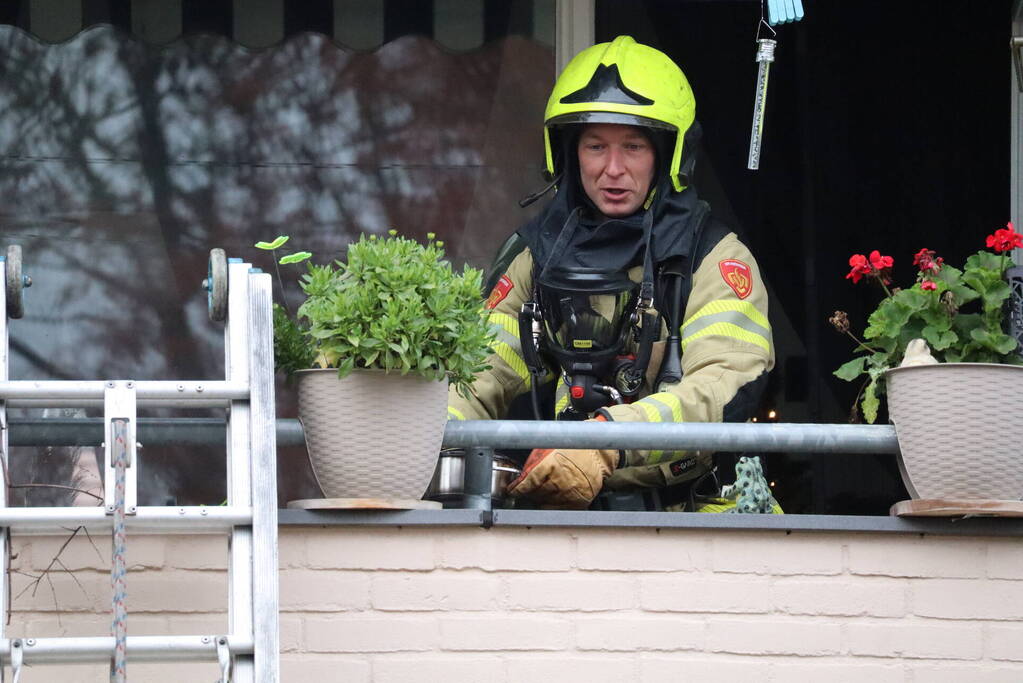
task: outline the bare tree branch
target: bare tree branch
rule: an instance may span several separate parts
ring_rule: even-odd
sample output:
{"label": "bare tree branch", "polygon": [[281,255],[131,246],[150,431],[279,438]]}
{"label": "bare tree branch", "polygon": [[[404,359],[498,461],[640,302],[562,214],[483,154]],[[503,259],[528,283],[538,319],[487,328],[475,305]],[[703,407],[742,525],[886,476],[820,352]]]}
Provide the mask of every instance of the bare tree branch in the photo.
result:
{"label": "bare tree branch", "polygon": [[90,496],[102,502],[104,500],[102,496],[96,494],[91,491],[71,486],[52,484],[46,484],[31,483],[27,484],[12,484],[8,487],[12,489],[29,488],[48,488],[64,490],[80,493]]}
{"label": "bare tree branch", "polygon": [[[85,530],[84,526],[77,526],[69,535],[46,567],[38,574],[13,569],[9,574],[17,574],[34,579],[22,589],[14,598],[15,600],[19,598],[31,589],[32,598],[36,595],[39,587],[44,579],[50,587],[59,626],[61,623],[61,613],[57,599],[56,590],[52,580],[51,574],[55,566],[59,566],[62,570],[68,573],[88,598],[88,593],[80,582],[60,559],[61,555],[78,533]],[[7,619],[10,624],[11,607],[9,602]]]}

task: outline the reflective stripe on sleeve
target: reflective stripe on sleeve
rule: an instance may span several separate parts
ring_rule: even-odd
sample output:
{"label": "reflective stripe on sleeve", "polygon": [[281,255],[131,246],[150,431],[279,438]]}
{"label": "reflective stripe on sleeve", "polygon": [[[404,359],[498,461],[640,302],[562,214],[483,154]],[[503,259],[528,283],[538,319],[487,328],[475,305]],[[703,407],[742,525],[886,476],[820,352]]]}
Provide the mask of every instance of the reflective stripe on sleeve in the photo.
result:
{"label": "reflective stripe on sleeve", "polygon": [[[659,392],[643,398],[633,404],[642,409],[648,422],[682,422],[682,406],[679,398],[669,392]],[[662,461],[666,454],[664,450],[650,450],[645,462],[652,464]],[[674,450],[667,453],[674,454]]]}
{"label": "reflective stripe on sleeve", "polygon": [[564,382],[559,382],[555,392],[555,398],[556,396],[554,413],[556,418],[562,411],[566,409],[569,403],[570,399],[569,389]]}
{"label": "reflective stripe on sleeve", "polygon": [[529,372],[523,359],[518,355],[517,351],[504,342],[497,341],[492,345],[495,352],[524,382],[526,387],[529,388],[531,383]]}
{"label": "reflective stripe on sleeve", "polygon": [[492,312],[488,318],[496,333],[496,339],[492,346],[495,353],[524,381],[527,388],[531,385],[531,380],[529,372],[521,353],[521,346],[518,334],[518,321],[510,315]]}
{"label": "reflective stripe on sleeve", "polygon": [[489,322],[508,334],[513,339],[518,341],[519,335],[518,320],[511,315],[495,312],[491,312],[488,318]]}
{"label": "reflective stripe on sleeve", "polygon": [[715,335],[728,337],[759,346],[769,352],[771,331],[767,318],[749,302],[736,300],[716,300],[708,303],[683,323],[681,331],[682,340],[681,344],[684,351],[689,343],[704,336]]}
{"label": "reflective stripe on sleeve", "polygon": [[645,397],[634,404],[641,406],[651,422],[682,422],[682,406],[679,398],[673,394],[666,392],[658,392]]}
{"label": "reflective stripe on sleeve", "polygon": [[460,420],[464,421],[466,419],[463,413],[457,409],[451,406],[448,406],[448,418],[451,419]]}

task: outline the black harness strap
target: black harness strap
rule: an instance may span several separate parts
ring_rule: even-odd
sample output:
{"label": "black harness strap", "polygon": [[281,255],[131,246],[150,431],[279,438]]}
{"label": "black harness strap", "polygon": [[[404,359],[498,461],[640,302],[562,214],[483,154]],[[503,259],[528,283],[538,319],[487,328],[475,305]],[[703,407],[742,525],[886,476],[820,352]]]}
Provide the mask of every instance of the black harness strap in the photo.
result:
{"label": "black harness strap", "polygon": [[730,231],[724,223],[714,217],[705,209],[695,232],[693,249],[690,258],[681,257],[664,262],[659,273],[659,291],[663,294],[658,306],[664,318],[668,332],[663,359],[653,387],[654,391],[660,391],[662,386],[675,384],[681,381],[683,374],[681,363],[681,328],[692,287],[693,276],[706,256]]}

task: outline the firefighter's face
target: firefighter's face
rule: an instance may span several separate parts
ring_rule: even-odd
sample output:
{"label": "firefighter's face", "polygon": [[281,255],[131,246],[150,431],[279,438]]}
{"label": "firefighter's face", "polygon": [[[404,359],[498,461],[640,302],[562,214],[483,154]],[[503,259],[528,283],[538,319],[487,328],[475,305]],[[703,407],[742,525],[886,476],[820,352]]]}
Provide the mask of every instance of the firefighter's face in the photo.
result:
{"label": "firefighter's face", "polygon": [[599,211],[608,218],[619,218],[633,214],[646,201],[654,175],[655,152],[650,140],[641,128],[629,125],[605,123],[586,124],[579,141],[578,153],[582,186]]}

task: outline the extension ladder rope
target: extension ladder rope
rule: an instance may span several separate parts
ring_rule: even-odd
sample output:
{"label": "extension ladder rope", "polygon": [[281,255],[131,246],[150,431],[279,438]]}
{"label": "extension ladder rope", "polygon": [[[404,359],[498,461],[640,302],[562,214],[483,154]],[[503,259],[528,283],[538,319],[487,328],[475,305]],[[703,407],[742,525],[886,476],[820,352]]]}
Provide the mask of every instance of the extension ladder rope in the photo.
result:
{"label": "extension ladder rope", "polygon": [[113,514],[112,561],[111,579],[112,589],[112,621],[111,628],[115,641],[114,655],[111,661],[110,678],[111,683],[126,683],[126,641],[127,635],[126,590],[126,563],[125,559],[126,547],[125,501],[126,469],[128,465],[128,420],[121,418],[111,419],[112,462],[115,472],[115,501]]}
{"label": "extension ladder rope", "polygon": [[[222,249],[211,249],[208,280],[210,318],[216,322],[226,322],[230,308],[233,324],[224,326],[225,379],[204,381],[11,381],[7,374],[7,318],[20,317],[20,291],[30,283],[20,272],[20,247],[13,245],[0,258],[0,444],[7,447],[7,409],[22,400],[27,405],[103,404],[106,427],[103,507],[89,510],[64,506],[41,508],[27,515],[16,514],[1,500],[6,526],[0,544],[5,545],[10,531],[44,533],[68,525],[111,530],[111,636],[8,638],[0,627],[0,648],[5,655],[0,663],[0,683],[9,664],[15,683],[19,683],[25,665],[108,662],[111,683],[127,683],[126,524],[129,519],[147,532],[170,533],[211,530],[227,532],[229,569],[228,612],[229,634],[132,637],[132,656],[154,661],[212,658],[219,664],[220,683],[276,683],[280,680],[276,493],[271,288],[270,276],[240,259],[227,259]],[[136,409],[140,401],[164,407],[227,407],[227,444],[229,499],[243,501],[212,514],[203,506],[137,506]],[[10,567],[4,563],[4,579],[10,577]]]}

